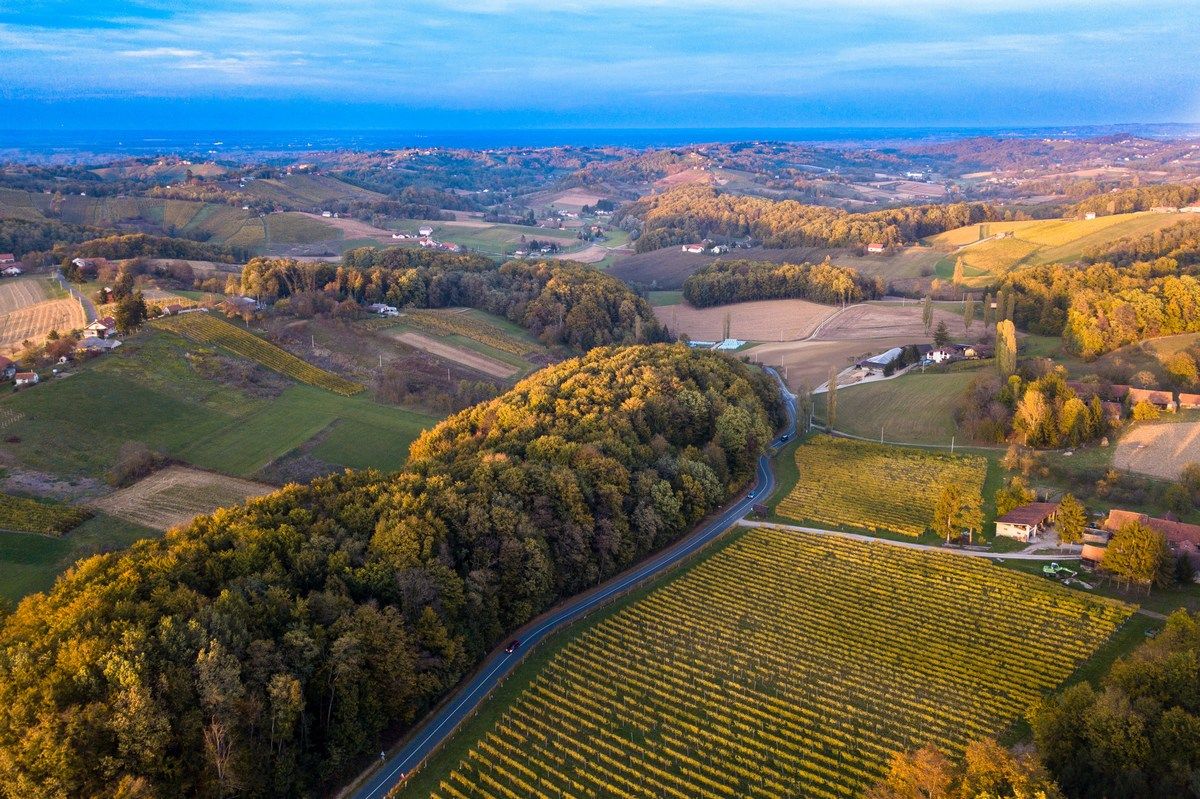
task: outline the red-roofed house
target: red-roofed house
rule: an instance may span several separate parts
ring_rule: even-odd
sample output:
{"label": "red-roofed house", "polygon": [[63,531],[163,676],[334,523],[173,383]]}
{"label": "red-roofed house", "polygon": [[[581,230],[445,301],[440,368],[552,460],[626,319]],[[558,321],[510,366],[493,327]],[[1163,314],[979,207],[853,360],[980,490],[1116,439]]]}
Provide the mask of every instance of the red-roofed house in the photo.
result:
{"label": "red-roofed house", "polygon": [[885,252],[886,248],[883,243],[873,242],[867,245],[867,253],[880,254]]}
{"label": "red-roofed house", "polygon": [[1178,396],[1178,405],[1179,409],[1200,409],[1200,394],[1180,392]]}
{"label": "red-roofed house", "polygon": [[1129,404],[1132,406],[1144,401],[1161,409],[1171,411],[1176,410],[1176,405],[1171,392],[1151,389],[1130,388],[1127,395]]}
{"label": "red-roofed house", "polygon": [[1033,502],[1013,509],[996,520],[996,534],[1024,542],[1035,540],[1053,520],[1059,507],[1057,503],[1047,502]]}
{"label": "red-roofed house", "polygon": [[39,375],[35,372],[29,371],[31,372],[19,372],[15,373],[15,386],[33,385],[39,382]]}
{"label": "red-roofed house", "polygon": [[1194,564],[1200,563],[1200,526],[1169,519],[1150,517],[1145,514],[1119,509],[1112,509],[1101,526],[1110,533],[1114,533],[1131,522],[1139,522],[1160,533],[1165,537],[1173,552],[1177,554],[1186,554]]}
{"label": "red-roofed house", "polygon": [[691,244],[686,244],[681,246],[681,251],[694,254],[699,254],[705,251],[704,245],[699,243],[693,243]]}
{"label": "red-roofed house", "polygon": [[110,316],[106,316],[91,323],[84,328],[84,336],[104,339],[112,335],[115,335],[117,331],[115,319]]}
{"label": "red-roofed house", "polygon": [[14,264],[16,261],[15,255],[11,253],[0,253],[0,265]]}

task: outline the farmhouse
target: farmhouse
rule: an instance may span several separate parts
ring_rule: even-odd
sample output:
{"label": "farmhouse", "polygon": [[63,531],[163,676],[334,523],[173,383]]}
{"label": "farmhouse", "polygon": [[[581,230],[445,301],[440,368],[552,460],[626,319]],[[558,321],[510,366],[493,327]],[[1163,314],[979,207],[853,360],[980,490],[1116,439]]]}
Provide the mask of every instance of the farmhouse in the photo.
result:
{"label": "farmhouse", "polygon": [[101,338],[93,336],[83,338],[79,343],[79,348],[85,351],[96,353],[110,351],[120,346],[122,342],[114,338]]}
{"label": "farmhouse", "polygon": [[183,311],[183,306],[177,303],[173,303],[162,307],[161,311],[161,315],[166,316],[173,316],[178,314]]}
{"label": "farmhouse", "polygon": [[13,264],[17,261],[14,255],[10,253],[0,253],[0,265]]}
{"label": "farmhouse", "polygon": [[1180,392],[1178,396],[1178,405],[1179,409],[1200,409],[1200,394]]}
{"label": "farmhouse", "polygon": [[1129,388],[1127,395],[1128,401],[1131,406],[1144,401],[1163,410],[1172,411],[1177,409],[1171,392],[1149,389]]}
{"label": "farmhouse", "polygon": [[107,259],[102,257],[96,258],[81,258],[74,258],[71,264],[82,270],[95,272],[108,265]]}
{"label": "farmhouse", "polygon": [[1085,215],[1085,220],[1092,220],[1096,219],[1096,212],[1086,212]]}
{"label": "farmhouse", "polygon": [[234,296],[226,299],[224,303],[226,310],[236,314],[247,310],[252,311],[260,309],[260,303],[256,300],[252,298],[243,296]]}
{"label": "farmhouse", "polygon": [[873,242],[867,245],[867,253],[880,254],[885,252],[886,248],[884,244],[877,242]]}
{"label": "farmhouse", "polygon": [[950,347],[944,347],[931,350],[927,357],[934,363],[944,363],[959,358],[960,354],[956,348]]}
{"label": "farmhouse", "polygon": [[1138,522],[1163,535],[1176,555],[1185,554],[1193,564],[1200,564],[1200,525],[1190,524],[1171,519],[1151,517],[1145,514],[1119,509],[1112,509],[1102,524],[1103,529],[1110,534],[1115,533],[1130,522]]}
{"label": "farmhouse", "polygon": [[419,235],[423,237],[428,237],[432,235],[435,230],[431,227],[427,226],[423,226],[419,228]]}
{"label": "farmhouse", "polygon": [[1013,509],[996,520],[996,534],[1024,542],[1035,540],[1053,520],[1058,510],[1058,503],[1034,502]]}
{"label": "farmhouse", "polygon": [[857,362],[855,366],[873,372],[882,372],[895,362],[900,356],[902,351],[900,347],[893,347],[885,352]]}
{"label": "farmhouse", "polygon": [[9,266],[0,271],[0,275],[8,277],[13,277],[21,275],[24,270],[17,266]]}
{"label": "farmhouse", "polygon": [[693,243],[691,244],[686,244],[681,246],[681,251],[694,254],[700,254],[705,251],[704,244]]}
{"label": "farmhouse", "polygon": [[85,327],[83,331],[85,337],[89,336],[103,339],[116,334],[116,321],[110,316],[96,320]]}
{"label": "farmhouse", "polygon": [[397,307],[385,304],[386,303],[374,303],[367,306],[367,311],[371,313],[378,314],[384,316],[399,316],[399,311]]}
{"label": "farmhouse", "polygon": [[21,386],[37,384],[40,380],[39,375],[35,372],[30,371],[28,372],[19,372],[15,373],[15,386]]}

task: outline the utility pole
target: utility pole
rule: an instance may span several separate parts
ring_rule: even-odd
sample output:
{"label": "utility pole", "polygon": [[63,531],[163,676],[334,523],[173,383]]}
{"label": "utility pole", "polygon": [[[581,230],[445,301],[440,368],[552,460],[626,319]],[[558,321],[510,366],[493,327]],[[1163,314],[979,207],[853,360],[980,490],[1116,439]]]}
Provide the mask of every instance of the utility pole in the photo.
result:
{"label": "utility pole", "polygon": [[955,444],[955,438],[956,437],[952,436],[951,449],[950,451],[952,456],[954,454]]}

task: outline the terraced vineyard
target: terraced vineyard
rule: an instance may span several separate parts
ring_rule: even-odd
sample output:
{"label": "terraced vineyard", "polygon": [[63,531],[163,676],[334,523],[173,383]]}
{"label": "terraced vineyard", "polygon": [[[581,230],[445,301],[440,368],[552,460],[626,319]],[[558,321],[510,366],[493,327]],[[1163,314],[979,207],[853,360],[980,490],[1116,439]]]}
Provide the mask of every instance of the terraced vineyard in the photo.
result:
{"label": "terraced vineyard", "polygon": [[686,573],[566,641],[495,722],[473,728],[466,753],[454,763],[436,760],[410,780],[399,796],[470,797],[817,797],[827,799],[858,796],[886,772],[891,754],[930,743],[956,756],[972,738],[999,735],[1039,697],[1057,686],[1099,647],[1128,616],[1132,608],[974,559],[830,537],[757,529],[746,534]]}
{"label": "terraced vineyard", "polygon": [[403,320],[412,325],[440,335],[461,335],[512,355],[523,356],[538,349],[532,344],[513,336],[496,326],[464,313],[423,310],[409,310],[404,313]]}
{"label": "terraced vineyard", "polygon": [[271,343],[208,313],[188,313],[156,320],[155,324],[197,342],[217,345],[237,354],[255,361],[289,378],[346,396],[353,395],[363,390],[363,386],[308,363]]}
{"label": "terraced vineyard", "polygon": [[986,460],[978,456],[955,456],[820,435],[798,447],[795,454],[800,479],[776,508],[778,514],[799,521],[877,532],[883,530],[919,538],[931,524],[935,505],[941,485],[952,482],[971,492],[981,493],[986,473]]}
{"label": "terraced vineyard", "polygon": [[30,499],[0,493],[0,529],[56,535],[62,535],[90,518],[92,514],[87,510],[66,505],[45,503]]}

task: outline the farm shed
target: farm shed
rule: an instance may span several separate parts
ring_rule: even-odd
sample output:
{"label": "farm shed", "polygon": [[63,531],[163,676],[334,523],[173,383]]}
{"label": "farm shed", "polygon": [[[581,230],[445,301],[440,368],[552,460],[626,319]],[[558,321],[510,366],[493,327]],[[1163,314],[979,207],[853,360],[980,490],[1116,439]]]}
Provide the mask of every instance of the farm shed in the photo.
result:
{"label": "farm shed", "polygon": [[1187,555],[1194,565],[1200,565],[1200,525],[1190,524],[1171,519],[1151,517],[1145,514],[1121,509],[1112,509],[1102,524],[1103,528],[1110,533],[1114,533],[1131,522],[1139,522],[1161,534],[1165,537],[1173,553]]}
{"label": "farm shed", "polygon": [[1178,405],[1179,409],[1200,409],[1200,394],[1180,392],[1178,396]]}
{"label": "farm shed", "polygon": [[1024,542],[1036,540],[1054,518],[1058,509],[1058,504],[1049,502],[1034,502],[1013,509],[996,520],[996,534]]}
{"label": "farm shed", "polygon": [[902,350],[900,347],[893,347],[885,352],[857,362],[858,367],[872,371],[882,371],[892,364],[900,357]]}
{"label": "farm shed", "polygon": [[0,256],[0,265],[9,264],[14,264],[16,261],[15,255],[11,253],[2,253]]}
{"label": "farm shed", "polygon": [[13,265],[5,268],[0,272],[3,276],[10,277],[15,277],[23,274],[23,269],[18,266]]}
{"label": "farm shed", "polygon": [[873,242],[867,245],[867,253],[878,254],[885,252],[886,248],[884,244],[877,242]]}
{"label": "farm shed", "polygon": [[15,375],[15,385],[19,386],[36,384],[40,380],[39,375],[35,372],[17,372]]}

